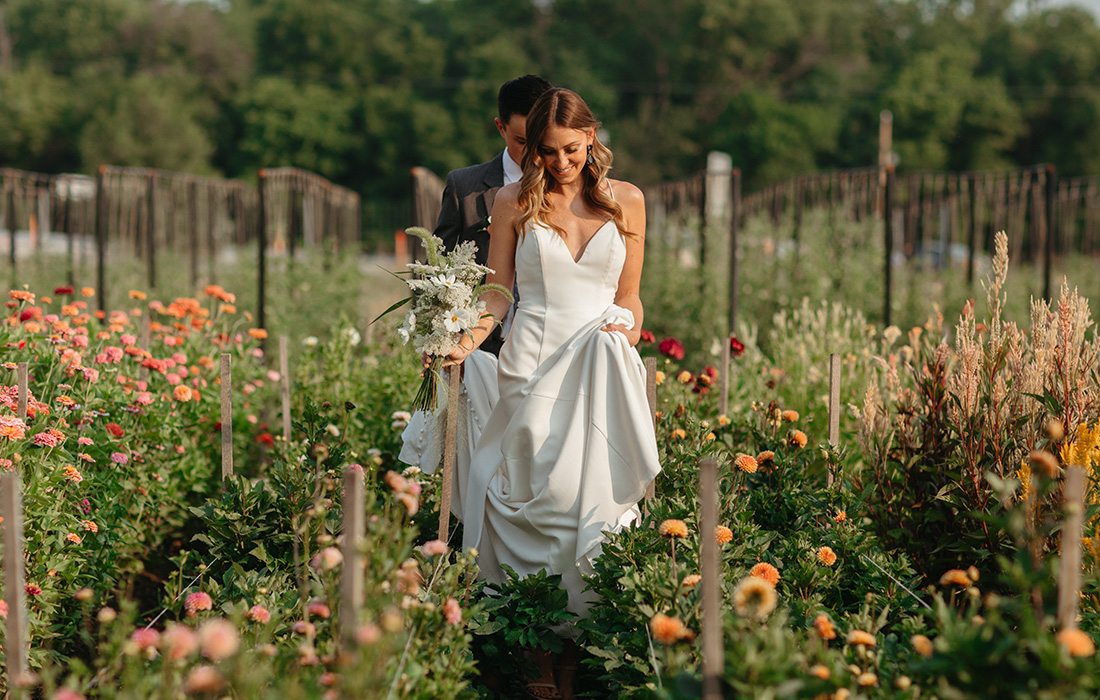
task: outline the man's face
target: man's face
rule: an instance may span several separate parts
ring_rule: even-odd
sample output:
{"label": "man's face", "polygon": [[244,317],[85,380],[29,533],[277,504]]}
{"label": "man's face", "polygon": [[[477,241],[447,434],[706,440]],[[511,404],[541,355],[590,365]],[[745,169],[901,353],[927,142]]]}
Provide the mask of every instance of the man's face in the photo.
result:
{"label": "man's face", "polygon": [[507,151],[515,163],[522,164],[522,156],[526,141],[526,116],[513,113],[506,124],[498,118],[494,120],[498,131],[505,142]]}

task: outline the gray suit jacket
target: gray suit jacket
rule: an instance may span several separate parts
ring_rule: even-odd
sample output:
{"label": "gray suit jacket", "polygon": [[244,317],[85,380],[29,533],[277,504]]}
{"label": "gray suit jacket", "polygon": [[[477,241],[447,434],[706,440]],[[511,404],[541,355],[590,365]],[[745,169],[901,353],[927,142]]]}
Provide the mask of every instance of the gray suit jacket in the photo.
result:
{"label": "gray suit jacket", "polygon": [[[497,191],[502,187],[504,178],[502,156],[499,154],[487,162],[452,171],[447,175],[439,218],[433,234],[442,239],[445,249],[451,250],[461,243],[471,239],[477,246],[476,261],[486,265],[489,245],[488,222]],[[481,346],[482,349],[497,355],[503,340],[499,324]]]}

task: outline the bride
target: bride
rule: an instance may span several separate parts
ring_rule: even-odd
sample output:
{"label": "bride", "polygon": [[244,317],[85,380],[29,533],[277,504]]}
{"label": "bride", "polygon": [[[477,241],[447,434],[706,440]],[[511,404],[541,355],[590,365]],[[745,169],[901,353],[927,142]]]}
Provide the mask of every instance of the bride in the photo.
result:
{"label": "bride", "polygon": [[[628,182],[608,179],[613,153],[595,136],[599,124],[582,98],[570,90],[555,87],[544,94],[528,113],[522,180],[498,191],[490,218],[489,281],[518,290],[520,296],[499,359],[477,349],[510,308],[509,300],[496,292],[487,297],[487,315],[446,359],[444,365],[466,364],[463,381],[465,416],[457,458],[455,511],[464,523],[464,548],[476,548],[483,579],[500,582],[504,564],[523,575],[543,570],[561,575],[571,611],[582,616],[594,599],[581,580],[599,551],[605,533],[631,524],[639,518],[637,504],[660,469],[653,426],[646,399],[644,366],[634,346],[639,341],[644,311],[639,294],[644,252],[645,210],[642,192]],[[538,659],[544,683],[531,683],[528,692],[540,697],[559,697],[547,659]],[[421,464],[414,439],[417,429],[411,424],[402,460]]]}

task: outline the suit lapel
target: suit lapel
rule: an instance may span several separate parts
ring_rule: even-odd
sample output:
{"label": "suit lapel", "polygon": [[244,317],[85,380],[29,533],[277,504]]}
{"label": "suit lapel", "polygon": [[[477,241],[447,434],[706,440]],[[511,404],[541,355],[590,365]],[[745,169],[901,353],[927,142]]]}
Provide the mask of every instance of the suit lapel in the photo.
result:
{"label": "suit lapel", "polygon": [[491,212],[495,199],[496,192],[503,186],[504,173],[502,156],[499,155],[485,164],[482,181],[486,188],[478,198],[478,215],[481,220],[487,219]]}

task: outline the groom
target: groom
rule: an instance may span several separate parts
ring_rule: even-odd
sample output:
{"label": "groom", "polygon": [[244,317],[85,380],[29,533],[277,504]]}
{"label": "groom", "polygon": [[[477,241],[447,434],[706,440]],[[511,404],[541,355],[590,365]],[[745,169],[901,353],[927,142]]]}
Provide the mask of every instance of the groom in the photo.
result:
{"label": "groom", "polygon": [[[522,175],[520,163],[525,143],[526,116],[536,101],[552,85],[538,75],[524,75],[504,83],[498,91],[498,117],[493,120],[506,146],[502,153],[486,162],[452,171],[447,176],[442,198],[442,204],[434,235],[442,239],[445,249],[451,250],[461,243],[471,239],[477,246],[476,262],[486,264],[489,242],[487,228],[496,193],[502,186],[519,181]],[[502,326],[498,325],[479,348],[497,355],[503,342]]]}

